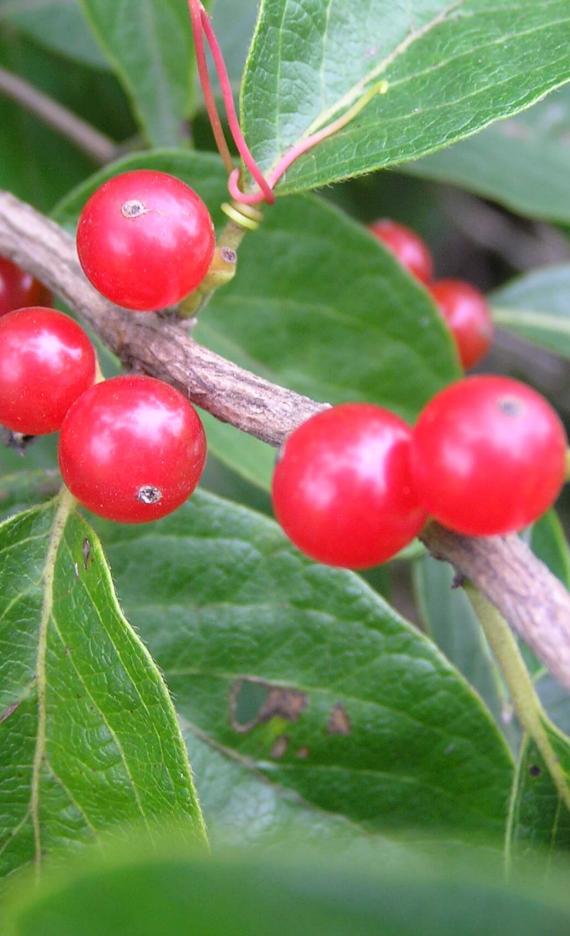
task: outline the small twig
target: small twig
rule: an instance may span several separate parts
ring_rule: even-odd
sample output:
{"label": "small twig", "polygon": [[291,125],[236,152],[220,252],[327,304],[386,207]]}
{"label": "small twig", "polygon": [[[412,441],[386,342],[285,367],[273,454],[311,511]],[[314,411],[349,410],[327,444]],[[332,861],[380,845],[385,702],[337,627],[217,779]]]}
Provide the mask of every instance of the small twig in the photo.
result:
{"label": "small twig", "polygon": [[[39,278],[84,319],[128,368],[136,365],[139,370],[170,383],[217,418],[272,445],[279,446],[295,427],[326,406],[254,375],[195,342],[180,325],[146,313],[139,314],[118,310],[93,290],[80,270],[73,239],[61,228],[7,192],[0,192],[0,254],[8,257]],[[498,538],[469,538],[456,535],[432,523],[426,528],[423,540],[434,555],[449,562],[493,603],[563,685],[570,688],[570,594],[517,536]]]}
{"label": "small twig", "polygon": [[109,163],[115,158],[116,148],[115,143],[106,135],[96,129],[79,117],[20,77],[0,67],[0,93],[16,102],[74,144],[98,164],[103,165]]}

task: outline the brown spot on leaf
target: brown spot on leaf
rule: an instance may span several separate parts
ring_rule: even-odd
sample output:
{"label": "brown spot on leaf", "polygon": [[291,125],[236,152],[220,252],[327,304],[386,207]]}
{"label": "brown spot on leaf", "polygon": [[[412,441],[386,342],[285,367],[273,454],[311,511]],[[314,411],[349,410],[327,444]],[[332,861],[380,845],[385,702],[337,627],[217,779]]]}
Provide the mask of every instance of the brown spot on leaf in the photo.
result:
{"label": "brown spot on leaf", "polygon": [[328,725],[328,730],[330,734],[334,734],[346,736],[352,732],[350,719],[346,710],[339,702],[333,708],[330,715]]}
{"label": "brown spot on leaf", "polygon": [[86,537],[83,541],[82,547],[83,563],[85,570],[88,570],[91,562],[91,549],[92,549],[90,540]]}
{"label": "brown spot on leaf", "polygon": [[288,748],[289,742],[289,738],[285,735],[280,735],[275,741],[271,750],[271,757],[275,759],[279,759],[283,757],[286,753]]}
{"label": "brown spot on leaf", "polygon": [[310,753],[310,751],[308,747],[301,747],[296,753],[296,757],[303,760],[308,758]]}
{"label": "brown spot on leaf", "polygon": [[12,716],[18,708],[22,701],[18,700],[5,708],[0,714],[0,724],[1,724],[10,718],[11,714]]}
{"label": "brown spot on leaf", "polygon": [[291,722],[297,721],[307,704],[307,698],[304,692],[287,687],[276,686],[261,680],[251,677],[239,679],[233,684],[230,694],[230,721],[234,730],[245,734],[261,724],[266,723],[276,716]]}
{"label": "brown spot on leaf", "polygon": [[531,765],[529,768],[529,773],[532,778],[537,778],[541,776],[542,772],[541,768],[537,765]]}

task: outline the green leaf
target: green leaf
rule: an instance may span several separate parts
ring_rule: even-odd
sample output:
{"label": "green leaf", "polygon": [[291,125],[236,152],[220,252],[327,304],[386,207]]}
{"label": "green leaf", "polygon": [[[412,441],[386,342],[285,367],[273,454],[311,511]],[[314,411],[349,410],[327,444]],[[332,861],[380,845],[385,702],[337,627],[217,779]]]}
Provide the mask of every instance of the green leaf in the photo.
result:
{"label": "green leaf", "polygon": [[[532,527],[531,544],[533,551],[561,581],[570,590],[570,552],[563,527],[554,510],[551,510]],[[544,667],[535,657],[530,667],[534,674],[536,691],[546,712],[559,729],[570,736],[570,694]],[[531,655],[525,647],[527,663]]]}
{"label": "green leaf", "polygon": [[570,171],[570,152],[568,146],[568,135],[570,128],[570,88],[566,87],[554,92],[543,101],[513,119],[499,123],[472,138],[419,161],[402,167],[402,171],[437,181],[453,184],[499,203],[524,216],[558,222],[570,223],[570,195],[567,182]]}
{"label": "green leaf", "polygon": [[306,805],[350,820],[362,829],[387,835],[404,827],[419,837],[450,826],[456,836],[492,837],[502,834],[512,774],[509,754],[487,711],[429,641],[405,622],[356,575],[311,564],[291,547],[273,521],[199,491],[183,509],[148,529],[122,528],[108,524],[101,526],[121,601],[164,673],[188,730],[233,761],[237,760],[255,776],[297,794]]}
{"label": "green leaf", "polygon": [[[43,210],[49,209],[67,190],[93,171],[93,162],[59,135],[4,96],[0,94],[0,189],[8,190]],[[0,29],[0,65],[20,75],[68,105],[69,78],[78,78],[78,73],[67,75],[60,61],[24,40],[6,37]],[[79,74],[84,78],[84,71],[79,68]]]}
{"label": "green leaf", "polygon": [[107,68],[107,64],[92,35],[77,0],[12,0],[0,0],[0,27],[5,23],[30,37],[36,42],[48,49],[82,64],[101,69]]}
{"label": "green leaf", "polygon": [[[527,738],[522,745],[516,771],[510,807],[507,834],[507,852],[510,863],[516,865],[531,859],[538,878],[541,869],[546,872],[556,853],[561,851],[570,852],[570,812],[558,793],[549,771],[535,744]],[[560,769],[570,790],[570,742],[551,725],[546,723],[545,728],[559,762]],[[540,855],[543,860],[539,866]]]}
{"label": "green leaf", "polygon": [[16,516],[0,526],[0,826],[0,873],[2,877],[30,863],[40,866],[45,856],[89,842],[114,825],[135,821],[151,830],[162,824],[185,819],[189,829],[203,836],[201,816],[171,701],[155,664],[120,612],[100,544],[91,528],[71,510],[66,497]]}
{"label": "green leaf", "polygon": [[[239,85],[254,29],[258,8],[258,0],[214,0],[212,17],[215,30],[222,49],[230,78],[234,85]],[[213,81],[217,79],[212,75]]]}
{"label": "green leaf", "polygon": [[570,58],[564,53],[570,41],[570,17],[567,0],[538,3],[534,0],[514,0],[506,6],[491,0],[417,0],[401,4],[371,3],[366,0],[262,0],[257,29],[244,78],[242,106],[245,133],[254,155],[265,172],[271,169],[289,148],[365,97],[380,79],[388,81],[388,93],[375,96],[350,125],[293,165],[279,189],[282,194],[297,192],[416,158],[468,136],[497,119],[515,114],[570,78]]}
{"label": "green leaf", "polygon": [[114,70],[131,98],[138,120],[149,141],[155,146],[173,145],[181,139],[184,120],[190,116],[193,100],[193,48],[187,4],[185,0],[111,0],[80,0],[81,5],[97,39]]}
{"label": "green leaf", "polygon": [[61,479],[58,471],[49,469],[27,470],[21,466],[19,471],[0,477],[0,520],[4,520],[11,516],[46,500],[53,498],[58,492],[61,486]]}
{"label": "green leaf", "polygon": [[570,265],[549,267],[536,271],[515,280],[490,296],[495,321],[499,325],[538,345],[565,357],[570,357]]}
{"label": "green leaf", "polygon": [[[500,874],[483,873],[465,861],[420,860],[414,855],[396,860],[373,860],[366,851],[340,861],[330,853],[320,854],[298,848],[245,855],[233,852],[206,857],[172,846],[150,855],[134,842],[129,851],[104,862],[98,857],[71,867],[34,889],[28,881],[12,896],[3,928],[4,936],[118,936],[133,934],[140,936],[179,936],[184,932],[209,936],[281,936],[295,932],[307,936],[475,936],[503,936],[507,932],[523,936],[565,936],[570,927],[566,878],[560,875],[547,887],[530,877],[507,886]],[[480,859],[483,866],[489,864],[487,854]]]}
{"label": "green leaf", "polygon": [[454,587],[454,571],[449,565],[427,556],[414,565],[414,582],[418,603],[427,632],[451,663],[460,670],[473,688],[477,691],[492,713],[497,723],[514,748],[518,740],[518,734],[512,720],[513,716],[511,705],[499,671],[477,618],[462,588]]}
{"label": "green leaf", "polygon": [[[239,364],[285,386],[323,401],[364,400],[387,406],[411,421],[439,388],[460,375],[453,343],[426,291],[405,273],[389,252],[361,226],[317,197],[302,197],[279,202],[267,215],[259,233],[249,235],[240,248],[238,273],[233,283],[218,292],[202,315],[193,334],[200,341]],[[55,210],[55,219],[72,227],[90,192],[112,175],[142,165],[174,173],[193,186],[209,205],[218,226],[221,222],[220,204],[227,198],[225,175],[217,158],[206,154],[166,151],[123,159],[71,193]],[[229,427],[207,421],[211,451],[255,483],[267,487],[273,466],[274,451]]]}

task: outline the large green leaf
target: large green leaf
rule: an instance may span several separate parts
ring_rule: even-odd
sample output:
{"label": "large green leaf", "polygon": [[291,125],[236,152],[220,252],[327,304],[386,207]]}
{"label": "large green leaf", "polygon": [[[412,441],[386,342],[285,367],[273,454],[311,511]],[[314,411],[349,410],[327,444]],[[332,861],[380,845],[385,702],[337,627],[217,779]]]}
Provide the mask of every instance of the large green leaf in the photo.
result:
{"label": "large green leaf", "polygon": [[490,299],[497,324],[516,333],[530,341],[566,357],[570,357],[570,264],[542,269],[519,278],[491,295]]}
{"label": "large green leaf", "polygon": [[178,936],[191,933],[201,936],[280,936],[297,933],[307,936],[425,936],[505,936],[566,936],[570,926],[570,914],[567,901],[567,879],[560,875],[547,888],[532,878],[507,886],[500,876],[472,868],[473,861],[421,861],[414,855],[391,861],[372,860],[365,851],[340,862],[331,855],[290,848],[244,855],[233,851],[206,858],[172,846],[150,856],[134,842],[128,852],[105,861],[95,857],[46,881],[38,888],[23,885],[12,897],[6,915],[2,936],[158,936]]}
{"label": "large green leaf", "polygon": [[190,115],[193,99],[193,47],[186,0],[80,0],[81,5],[103,50],[131,98],[141,126],[149,140],[154,146],[171,145],[180,140],[184,121]]}
{"label": "large green leaf", "polygon": [[570,88],[563,87],[538,104],[508,121],[498,123],[472,138],[419,161],[402,167],[403,171],[438,181],[454,184],[500,203],[525,216],[561,222],[570,223],[570,194],[567,182],[570,171],[570,150],[568,146],[568,134],[570,130]]}
{"label": "large green leaf", "polygon": [[242,107],[246,137],[263,170],[270,170],[290,147],[356,102],[380,79],[388,81],[388,93],[374,98],[350,125],[293,166],[279,190],[283,193],[298,192],[350,176],[414,159],[470,135],[498,118],[509,116],[537,101],[542,95],[570,79],[570,59],[565,52],[570,41],[570,11],[566,0],[538,3],[534,0],[515,0],[505,5],[492,0],[413,0],[407,3],[361,0],[263,0],[256,34],[245,74]]}
{"label": "large green leaf", "polygon": [[101,832],[114,825],[136,821],[150,830],[170,821],[186,820],[189,829],[203,835],[201,818],[184,749],[169,695],[151,658],[122,615],[113,590],[110,574],[96,536],[86,522],[69,510],[66,498],[20,514],[0,525],[0,847],[0,876],[32,863],[38,867],[46,855],[96,839]]}
{"label": "large green leaf", "polygon": [[28,35],[41,45],[66,57],[71,58],[83,64],[98,68],[107,68],[106,62],[96,43],[86,22],[77,0],[10,0],[0,0],[0,26],[5,23]]}
{"label": "large green leaf", "polygon": [[[570,852],[570,811],[561,798],[546,765],[535,744],[527,738],[522,745],[516,770],[509,813],[509,820],[507,832],[507,853],[511,864],[526,863],[531,859],[539,876],[541,870],[547,870],[556,854],[561,851]],[[561,776],[565,777],[567,786],[570,791],[570,742],[551,725],[545,724],[547,735],[558,759]]]}
{"label": "large green leaf", "polygon": [[[259,232],[248,236],[241,247],[238,273],[233,283],[218,292],[202,315],[194,332],[196,338],[230,359],[274,381],[323,401],[364,400],[386,405],[411,421],[435,391],[460,374],[451,338],[424,289],[416,283],[364,228],[318,198],[302,197],[279,202],[267,215]],[[226,196],[225,175],[216,157],[205,154],[165,151],[121,160],[77,189],[57,207],[55,218],[72,227],[88,195],[110,175],[143,165],[172,172],[192,185],[207,202],[218,226],[222,216],[218,208]],[[257,484],[268,485],[274,458],[272,450],[222,424],[207,421],[211,450]]]}
{"label": "large green leaf", "polygon": [[[124,528],[106,524],[101,527],[121,600],[165,675],[187,729],[253,774],[297,794],[307,805],[351,820],[363,829],[387,834],[403,827],[420,836],[451,826],[456,836],[492,837],[502,834],[512,770],[507,748],[482,704],[429,641],[407,624],[357,576],[310,563],[290,546],[272,520],[200,492],[182,510],[148,529]],[[199,787],[209,780],[198,775]]]}

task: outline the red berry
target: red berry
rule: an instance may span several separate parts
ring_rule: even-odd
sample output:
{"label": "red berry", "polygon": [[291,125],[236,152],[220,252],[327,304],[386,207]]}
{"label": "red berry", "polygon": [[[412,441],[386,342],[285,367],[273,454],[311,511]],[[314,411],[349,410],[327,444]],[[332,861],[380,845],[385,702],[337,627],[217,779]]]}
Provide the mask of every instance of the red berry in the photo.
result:
{"label": "red berry", "polygon": [[382,219],[369,226],[372,233],[394,254],[401,264],[414,276],[422,282],[427,283],[431,280],[433,273],[433,261],[431,253],[423,239],[411,229],[390,219]]}
{"label": "red berry", "polygon": [[51,301],[51,294],[43,285],[30,274],[24,271],[7,259],[0,257],[0,317],[14,310],[31,306],[47,306]]}
{"label": "red berry", "polygon": [[425,515],[412,489],[410,458],[411,430],[402,420],[385,409],[373,405],[356,403],[341,405],[317,414],[294,431],[286,441],[273,478],[273,502],[276,516],[285,531],[298,548],[316,560],[331,565],[357,569],[373,566],[390,558],[411,542],[423,526]]}
{"label": "red berry", "polygon": [[113,177],[93,194],[82,211],[77,232],[77,246],[80,262],[87,277],[95,288],[111,301],[125,308],[142,311],[151,311],[176,305],[203,281],[213,257],[215,245],[214,229],[208,209],[196,193],[182,181],[165,173],[148,170],[137,170]]}
{"label": "red berry", "polygon": [[449,279],[435,282],[429,288],[456,341],[460,359],[465,370],[471,368],[483,358],[489,349],[494,335],[494,328],[489,308],[484,296],[469,284],[462,281]]}
{"label": "red berry", "polygon": [[80,398],[70,410],[62,426],[59,450],[59,462],[64,481],[74,496],[92,512],[112,520],[127,523],[140,523],[155,520],[172,512],[184,502],[197,486],[205,464],[206,442],[201,421],[191,404],[173,387],[152,378],[141,376],[120,376],[95,385]]}
{"label": "red berry", "polygon": [[564,481],[566,441],[564,429],[556,413],[545,399],[529,387],[509,378],[494,376],[476,376],[460,381],[441,391],[426,407],[420,417],[414,433],[412,460],[416,490],[427,511],[441,523],[458,532],[470,535],[497,535],[519,530],[539,518],[554,502]]}
{"label": "red berry", "polygon": [[40,307],[32,307],[14,311],[0,318],[0,423],[12,430],[30,435],[47,434],[59,429],[68,410],[78,397],[94,383],[96,365],[95,354],[88,336],[74,320],[56,310]]}

